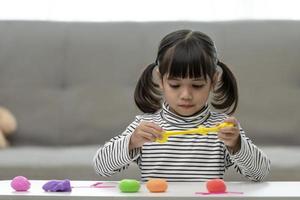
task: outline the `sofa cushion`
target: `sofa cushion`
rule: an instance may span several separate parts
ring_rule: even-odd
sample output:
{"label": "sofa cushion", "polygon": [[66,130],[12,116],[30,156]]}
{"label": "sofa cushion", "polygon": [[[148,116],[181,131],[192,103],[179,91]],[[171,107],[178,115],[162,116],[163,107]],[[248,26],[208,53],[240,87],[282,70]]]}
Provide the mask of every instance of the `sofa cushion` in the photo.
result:
{"label": "sofa cushion", "polygon": [[[140,172],[136,164],[132,163],[128,169],[111,177],[101,177],[96,174],[93,168],[93,157],[99,146],[89,145],[91,146],[58,147],[59,148],[47,147],[27,146],[13,148],[0,151],[0,175],[1,179],[11,179],[16,176],[21,175],[28,177],[30,179],[61,179],[82,180],[113,180],[117,181],[126,178],[140,179]],[[265,180],[274,181],[296,181],[300,179],[300,147],[278,146],[267,146],[261,148],[269,157],[271,160],[271,170],[269,175]],[[232,181],[246,180],[232,168],[230,168],[225,174],[225,180]]]}

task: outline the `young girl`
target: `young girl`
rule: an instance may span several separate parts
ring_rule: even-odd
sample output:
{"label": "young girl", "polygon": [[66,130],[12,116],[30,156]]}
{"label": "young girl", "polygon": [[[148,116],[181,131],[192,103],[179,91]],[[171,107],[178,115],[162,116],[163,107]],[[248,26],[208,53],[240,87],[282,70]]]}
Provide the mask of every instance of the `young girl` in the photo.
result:
{"label": "young girl", "polygon": [[[131,162],[136,162],[141,170],[142,181],[146,181],[152,178],[163,178],[169,181],[205,181],[216,178],[223,178],[226,168],[233,165],[238,172],[253,181],[262,181],[270,171],[270,162],[266,155],[248,139],[236,118],[228,116],[233,114],[237,107],[238,101],[238,93],[236,79],[228,67],[223,63],[219,61],[214,43],[208,36],[201,32],[188,30],[180,30],[171,33],[164,37],[159,46],[156,61],[148,66],[142,74],[137,84],[135,92],[135,102],[139,109],[146,114],[137,116],[122,134],[113,138],[98,150],[94,158],[94,166],[97,173],[102,176],[109,176],[128,167]],[[223,122],[230,122],[235,126],[222,128],[218,133],[210,133],[206,135],[192,134],[170,136],[167,143],[157,143],[155,139],[161,139],[163,131],[174,130],[184,130],[197,127],[201,124],[209,128]],[[211,111],[211,106],[222,111],[226,113]],[[157,76],[155,81],[153,74]]]}

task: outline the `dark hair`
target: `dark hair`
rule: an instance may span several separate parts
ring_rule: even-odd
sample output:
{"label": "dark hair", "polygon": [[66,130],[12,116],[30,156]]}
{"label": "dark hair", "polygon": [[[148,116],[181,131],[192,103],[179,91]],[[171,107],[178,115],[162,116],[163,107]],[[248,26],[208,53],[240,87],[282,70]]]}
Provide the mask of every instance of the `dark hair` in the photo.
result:
{"label": "dark hair", "polygon": [[214,108],[223,110],[228,114],[233,114],[237,108],[238,100],[238,91],[236,79],[230,69],[223,63],[218,60],[216,49],[214,43],[209,36],[198,31],[184,30],[179,30],[166,35],[161,41],[158,50],[156,61],[148,66],[146,68],[138,81],[134,95],[135,102],[140,110],[146,113],[154,113],[161,108],[162,97],[158,85],[153,80],[153,69],[157,66],[162,77],[167,74],[168,77],[179,78],[187,78],[185,77],[195,78],[204,77],[205,81],[209,77],[211,81],[217,71],[217,66],[219,66],[222,70],[221,78],[217,84],[217,88],[214,92],[212,104]]}

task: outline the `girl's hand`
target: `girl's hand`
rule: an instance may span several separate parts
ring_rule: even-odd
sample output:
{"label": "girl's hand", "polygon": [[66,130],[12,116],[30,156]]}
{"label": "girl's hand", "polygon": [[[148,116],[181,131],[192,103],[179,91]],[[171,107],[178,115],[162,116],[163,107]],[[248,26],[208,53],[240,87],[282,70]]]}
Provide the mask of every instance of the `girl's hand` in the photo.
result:
{"label": "girl's hand", "polygon": [[218,137],[220,140],[224,142],[224,143],[232,154],[233,154],[239,151],[241,146],[240,135],[239,124],[236,118],[232,117],[230,117],[224,120],[224,122],[226,122],[234,124],[234,126],[232,127],[228,127],[222,128],[219,130]]}
{"label": "girl's hand", "polygon": [[144,143],[149,142],[153,142],[157,139],[161,139],[162,137],[162,135],[163,129],[156,124],[151,122],[142,121],[139,125],[135,130],[131,136],[129,145],[129,149],[137,148],[143,146]]}

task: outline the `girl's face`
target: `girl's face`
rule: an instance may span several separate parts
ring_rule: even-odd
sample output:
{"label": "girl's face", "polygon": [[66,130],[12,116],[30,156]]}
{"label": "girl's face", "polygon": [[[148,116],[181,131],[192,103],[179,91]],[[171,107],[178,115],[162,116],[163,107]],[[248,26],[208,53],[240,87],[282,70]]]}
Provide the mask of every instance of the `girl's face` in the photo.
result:
{"label": "girl's face", "polygon": [[171,110],[175,113],[182,116],[191,116],[195,114],[203,108],[207,102],[210,92],[213,87],[212,82],[208,77],[206,81],[204,78],[197,78],[193,79],[187,78],[169,78],[166,74],[161,81],[160,86],[163,92],[165,100],[169,105]]}

